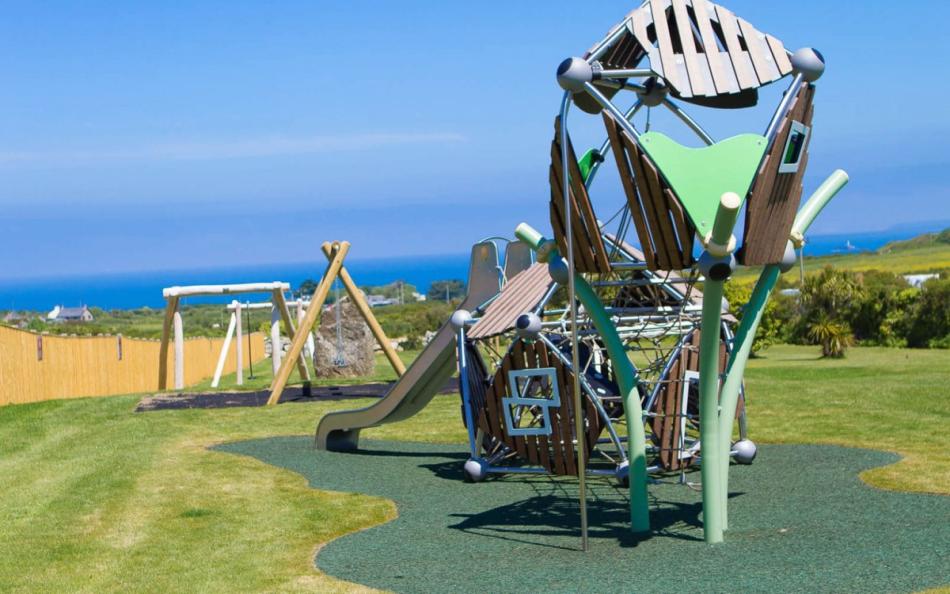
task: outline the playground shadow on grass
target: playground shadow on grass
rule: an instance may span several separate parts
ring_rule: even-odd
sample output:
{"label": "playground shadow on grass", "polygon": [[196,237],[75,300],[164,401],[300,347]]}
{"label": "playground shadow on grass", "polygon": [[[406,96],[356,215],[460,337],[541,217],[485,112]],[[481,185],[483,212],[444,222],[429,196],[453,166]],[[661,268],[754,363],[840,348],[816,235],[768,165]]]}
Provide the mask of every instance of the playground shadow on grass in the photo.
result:
{"label": "playground shadow on grass", "polygon": [[316,488],[381,496],[396,501],[399,517],[391,522],[339,538],[323,547],[316,562],[320,569],[339,578],[387,590],[473,592],[519,591],[676,592],[699,585],[703,591],[916,591],[946,584],[946,550],[950,550],[950,501],[948,497],[874,490],[856,478],[865,469],[897,461],[894,454],[829,446],[763,446],[755,465],[732,467],[730,525],[724,544],[709,547],[702,541],[701,493],[679,484],[650,485],[652,533],[642,537],[627,531],[627,493],[610,479],[591,478],[589,485],[590,552],[580,553],[576,479],[520,475],[467,484],[461,480],[461,465],[467,457],[464,447],[366,441],[358,452],[340,453],[314,451],[310,437],[259,440],[223,445],[219,450],[256,457],[269,464],[299,472]]}

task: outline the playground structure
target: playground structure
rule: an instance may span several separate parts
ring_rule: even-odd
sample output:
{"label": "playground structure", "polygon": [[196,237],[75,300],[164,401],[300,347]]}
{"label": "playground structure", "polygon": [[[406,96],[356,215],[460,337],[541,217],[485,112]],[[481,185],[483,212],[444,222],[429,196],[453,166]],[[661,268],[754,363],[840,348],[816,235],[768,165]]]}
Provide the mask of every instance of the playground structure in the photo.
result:
{"label": "playground structure", "polygon": [[[228,326],[211,384],[212,388],[218,388],[232,342],[236,335],[235,349],[237,353],[236,385],[243,386],[243,364],[241,360],[243,327],[242,312],[257,310],[271,310],[271,320],[270,333],[272,370],[274,374],[278,373],[282,358],[282,337],[280,329],[282,318],[279,305],[275,302],[243,303],[237,300],[233,300],[226,308],[230,313]],[[286,302],[289,308],[293,310],[298,325],[303,318],[309,302],[301,299]],[[309,332],[303,353],[305,359],[310,358],[313,352],[313,334]]]}
{"label": "playground structure", "polygon": [[[451,319],[471,456],[464,469],[469,479],[480,480],[491,473],[541,472],[579,476],[582,547],[587,549],[586,475],[611,473],[629,485],[632,532],[649,531],[648,473],[676,471],[684,482],[686,466],[701,468],[704,539],[711,544],[722,541],[727,525],[729,461],[752,462],[756,446],[746,436],[742,378],[758,323],[779,274],[792,268],[813,219],[849,180],[843,171],[835,171],[800,208],[812,124],[814,92],[825,67],[823,55],[809,47],[790,53],[779,40],[708,0],[649,0],[627,15],[582,57],[567,58],[556,71],[564,94],[551,147],[550,188],[551,240],[523,223],[515,232],[520,241],[535,251],[538,263],[507,279],[504,289],[492,296],[486,273],[473,262],[468,297]],[[326,415],[317,427],[316,444],[327,449],[355,449],[361,428],[400,420],[418,411],[430,398],[431,386],[448,371],[446,326],[384,400],[364,410]],[[760,87],[786,79],[789,84],[762,133],[744,133],[718,142],[676,102],[712,109],[742,110],[758,104]],[[589,192],[609,152],[616,164],[627,204],[605,224],[596,216]],[[735,332],[723,311],[723,286],[737,265],[764,267]],[[572,107],[603,119],[607,139],[578,158],[569,136],[568,117]],[[650,109],[666,108],[702,143],[697,149],[650,128]],[[489,339],[508,338],[508,349],[493,353]],[[740,240],[733,234],[744,204],[744,226]],[[640,250],[627,244],[629,233],[635,233]],[[737,417],[741,440],[730,439]],[[646,124],[638,128],[636,116],[646,110]]]}

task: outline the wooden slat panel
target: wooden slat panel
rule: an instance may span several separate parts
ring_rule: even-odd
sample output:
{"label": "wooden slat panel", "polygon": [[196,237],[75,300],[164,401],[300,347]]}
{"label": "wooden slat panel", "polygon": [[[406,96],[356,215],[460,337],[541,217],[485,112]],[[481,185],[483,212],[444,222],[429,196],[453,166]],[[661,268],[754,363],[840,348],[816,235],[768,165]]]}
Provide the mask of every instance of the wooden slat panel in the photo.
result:
{"label": "wooden slat panel", "polygon": [[[551,418],[552,423],[549,450],[551,453],[548,462],[544,465],[549,471],[561,475],[567,474],[562,445],[563,439],[559,419],[555,417],[558,415],[558,411],[550,411],[556,416]],[[545,367],[559,367],[560,365],[553,356],[549,356],[547,346],[539,351],[539,363]],[[557,374],[560,389],[559,374]]]}
{"label": "wooden slat panel", "polygon": [[635,36],[628,29],[600,61],[605,66],[612,69],[625,69],[637,67],[642,59],[645,53],[643,49]]}
{"label": "wooden slat panel", "polygon": [[738,23],[734,14],[721,6],[716,6],[715,10],[726,44],[731,61],[741,89],[757,88],[759,84],[750,57],[740,46]]}
{"label": "wooden slat panel", "polygon": [[545,264],[541,263],[535,263],[528,269],[518,274],[506,284],[500,295],[490,304],[481,318],[468,332],[467,336],[472,339],[478,339],[490,337],[507,331],[513,328],[518,316],[535,308],[552,283]]}
{"label": "wooden slat panel", "polygon": [[[526,363],[525,342],[519,339],[514,342],[509,356],[512,361],[512,369],[517,370],[526,369],[530,367]],[[517,436],[512,439],[514,439],[517,453],[522,458],[530,461],[535,461],[537,456],[532,460],[530,442],[534,440],[532,436]],[[513,397],[518,397],[517,385],[509,385],[509,395]]]}
{"label": "wooden slat panel", "polygon": [[576,475],[577,469],[575,455],[575,449],[572,442],[573,438],[573,424],[571,420],[573,381],[568,370],[561,365],[556,366],[561,392],[561,406],[557,413],[562,442],[560,451],[563,459],[565,474]]}
{"label": "wooden slat panel", "polygon": [[762,33],[758,31],[749,23],[743,19],[737,19],[758,79],[763,86],[781,77],[769,47]]}
{"label": "wooden slat panel", "polygon": [[[771,51],[777,67],[782,76],[786,75],[792,72],[792,66],[791,64],[785,48],[781,41],[770,35],[766,34],[766,40]],[[697,2],[702,0],[693,0]]]}
{"label": "wooden slat panel", "polygon": [[692,93],[688,80],[681,77],[673,48],[665,10],[670,0],[650,0],[650,6],[659,48],[659,54],[663,65],[664,77],[670,85],[678,91],[683,97],[691,97]]}
{"label": "wooden slat panel", "polygon": [[[589,239],[580,217],[578,215],[578,205],[573,191],[569,195],[571,209],[570,222],[563,211],[563,201],[557,205],[566,231],[567,225],[570,224],[573,236],[572,241],[575,257],[575,265],[578,270],[585,271],[590,271],[594,266],[593,256],[589,248]],[[560,184],[563,179],[561,164],[560,146],[556,142],[552,144],[552,164],[553,174]],[[568,256],[566,235],[559,243],[564,256]],[[564,188],[561,188],[561,198],[564,199]]]}
{"label": "wooden slat panel", "polygon": [[687,73],[693,95],[715,95],[712,89],[706,90],[704,71],[700,64],[701,60],[705,61],[704,57],[700,56],[696,50],[696,45],[691,22],[687,10],[685,0],[671,0],[678,33],[682,47]]}
{"label": "wooden slat panel", "polygon": [[659,175],[655,168],[643,152],[633,144],[632,147],[636,153],[631,152],[639,181],[640,195],[644,202],[644,207],[658,254],[658,258],[663,269],[669,270],[675,268],[674,263],[677,259],[675,250],[671,249],[671,238],[666,234],[667,230],[662,221],[665,216],[665,201],[662,195]]}
{"label": "wooden slat panel", "polygon": [[721,94],[726,93],[737,93],[739,89],[738,82],[730,60],[724,58],[719,49],[716,36],[711,23],[708,4],[707,0],[692,0],[692,5],[705,51],[705,56],[712,76],[716,91]]}
{"label": "wooden slat panel", "polygon": [[[567,257],[567,229],[564,219],[564,207],[563,194],[559,193],[556,196],[552,191],[551,204],[551,227],[554,231],[554,238],[558,245],[558,249],[565,258]],[[582,242],[576,240],[573,242],[574,254],[574,262],[576,267],[582,271],[585,267],[585,254],[590,255],[589,252],[583,249]],[[552,166],[551,171],[551,186],[552,188],[559,184],[561,179]],[[574,217],[574,222],[578,221],[577,217]],[[578,235],[575,230],[575,237]]]}
{"label": "wooden slat panel", "polygon": [[669,436],[668,441],[664,444],[667,449],[667,453],[668,457],[667,466],[670,470],[679,470],[683,465],[683,461],[680,457],[679,442],[682,433],[683,409],[683,395],[685,380],[683,376],[682,365],[677,365],[677,373],[671,377],[678,378],[678,382],[671,384],[672,392],[668,398],[670,403],[671,421],[669,428]]}
{"label": "wooden slat panel", "polygon": [[647,32],[647,26],[651,23],[645,10],[637,9],[631,15],[631,25],[634,33],[639,43],[645,50],[649,58],[651,69],[661,77],[665,78],[665,73],[658,49],[650,42]]}
{"label": "wooden slat panel", "polygon": [[[577,182],[572,174],[570,182],[572,189],[569,193],[571,208],[570,224],[573,234],[572,242],[575,249],[575,267],[582,272],[598,272],[592,248],[593,236],[599,239],[599,231],[595,228],[592,233],[587,229],[582,218],[582,211],[578,203]],[[551,157],[554,174],[559,182],[563,179],[561,164],[562,154],[558,141],[560,137],[560,118],[556,118],[555,123],[555,139],[552,143]],[[580,199],[587,202],[589,208],[589,199],[582,184],[580,184]],[[568,155],[568,162],[576,167],[576,157],[570,149]],[[565,256],[567,255],[565,236],[559,243]],[[561,188],[561,196],[563,200],[564,188]],[[561,212],[561,216],[563,221],[565,213]],[[569,221],[564,220],[565,228]],[[578,169],[576,176],[580,177]]]}
{"label": "wooden slat panel", "polygon": [[621,139],[623,132],[615,120],[608,112],[604,111],[603,116],[610,140],[612,149],[627,199],[628,204],[643,252],[643,256],[649,268],[654,270],[659,268],[655,250],[652,244],[652,239],[646,225],[645,217],[630,162],[628,153]]}
{"label": "wooden slat panel", "polygon": [[622,135],[622,139],[629,155],[629,159],[634,171],[634,180],[636,181],[638,193],[646,222],[647,232],[655,252],[658,269],[669,269],[670,260],[665,243],[657,234],[658,225],[654,208],[654,203],[651,195],[652,187],[647,180],[647,175],[644,169],[640,148],[626,135]]}
{"label": "wooden slat panel", "polygon": [[[510,363],[510,370],[524,369],[524,365],[523,356],[521,356],[522,346],[522,341],[516,340],[512,345],[505,360]],[[525,437],[521,436],[511,436],[511,440],[514,445],[514,448],[518,456],[522,459],[527,459],[525,441]],[[507,390],[507,395],[513,397],[517,396],[517,387],[507,382],[508,376],[507,371],[505,375]],[[514,427],[507,427],[510,436],[510,430]]]}
{"label": "wooden slat panel", "polygon": [[488,423],[488,427],[482,428],[488,433],[503,443],[510,446],[506,438],[506,434],[501,425],[502,413],[500,407],[501,400],[499,394],[504,394],[504,387],[505,381],[504,377],[496,373],[489,387],[486,399],[486,419]]}
{"label": "wooden slat panel", "polygon": [[[538,437],[538,443],[540,459],[540,464],[550,472],[555,472],[556,470],[552,462],[550,451],[551,445],[547,436],[542,435]],[[547,347],[541,343],[536,349],[537,361],[538,367],[542,368],[551,367],[548,358]],[[551,431],[552,436],[557,435],[557,423],[552,422]]]}
{"label": "wooden slat panel", "polygon": [[667,469],[671,469],[672,463],[671,457],[672,435],[676,411],[676,400],[675,396],[682,388],[679,380],[682,374],[681,369],[681,358],[677,357],[671,368],[665,384],[661,390],[661,402],[657,403],[657,413],[661,413],[663,416],[655,419],[654,427],[657,437],[657,445],[660,449],[659,459],[662,466]]}
{"label": "wooden slat panel", "polygon": [[587,233],[588,244],[592,253],[594,267],[590,272],[597,272],[606,273],[610,271],[610,267],[602,237],[599,230],[599,226],[591,205],[588,193],[584,183],[572,144],[568,138],[569,148],[569,162],[573,196],[576,197],[577,212],[583,220],[583,224]]}
{"label": "wooden slat panel", "polygon": [[813,111],[812,100],[814,88],[806,84],[801,88],[788,113],[780,125],[774,141],[760,168],[746,208],[746,223],[743,240],[742,263],[746,265],[759,265],[779,262],[783,256],[788,238],[801,197],[798,190],[808,163],[808,145],[803,148],[798,171],[793,173],[778,173],[791,129],[791,121],[796,120],[810,127]]}
{"label": "wooden slat panel", "polygon": [[695,235],[695,229],[690,221],[685,214],[684,210],[679,201],[673,193],[671,189],[667,188],[664,192],[668,208],[679,238],[680,254],[682,268],[686,268],[692,265],[693,261],[692,252]]}

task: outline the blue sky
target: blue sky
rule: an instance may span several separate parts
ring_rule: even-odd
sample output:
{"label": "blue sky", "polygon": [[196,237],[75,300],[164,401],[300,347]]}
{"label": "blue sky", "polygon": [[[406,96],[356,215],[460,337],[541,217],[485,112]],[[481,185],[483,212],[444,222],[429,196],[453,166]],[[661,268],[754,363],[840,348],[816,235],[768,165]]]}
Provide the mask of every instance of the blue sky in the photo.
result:
{"label": "blue sky", "polygon": [[[553,74],[561,58],[582,53],[636,4],[629,2],[259,2],[8,3],[0,24],[0,241],[8,277],[319,260],[319,242],[340,237],[354,242],[353,257],[465,252],[472,242],[489,235],[508,235],[522,219],[547,228],[547,170],[552,121],[561,95]],[[810,0],[788,3],[735,0],[723,4],[793,48],[810,45],[823,51],[829,66],[819,85],[806,193],[838,166],[849,171],[853,181],[812,228],[818,234],[871,230],[912,222],[950,219],[950,159],[944,140],[950,131],[949,87],[942,62],[950,53],[943,25],[950,15],[947,2],[915,2],[915,18],[882,1],[828,3]],[[764,108],[743,116],[711,116],[710,127],[716,136],[763,129],[778,88],[763,94]],[[607,175],[595,189],[602,219],[621,197],[619,185]],[[599,142],[600,131],[578,122],[577,143]],[[706,111],[690,108],[702,120]]]}

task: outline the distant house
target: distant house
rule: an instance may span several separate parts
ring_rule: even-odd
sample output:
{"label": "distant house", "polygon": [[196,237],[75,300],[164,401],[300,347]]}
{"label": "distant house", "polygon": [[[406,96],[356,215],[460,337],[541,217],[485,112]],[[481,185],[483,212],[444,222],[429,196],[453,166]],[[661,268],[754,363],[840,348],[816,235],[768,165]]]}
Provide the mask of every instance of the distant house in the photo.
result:
{"label": "distant house", "polygon": [[394,298],[388,298],[383,295],[373,294],[375,295],[367,295],[366,298],[368,304],[373,308],[387,306],[392,305],[399,302]]}
{"label": "distant house", "polygon": [[939,278],[939,274],[935,273],[929,274],[918,274],[904,275],[903,277],[911,287],[920,289],[926,281],[937,278]]}
{"label": "distant house", "polygon": [[47,320],[54,322],[79,322],[83,323],[95,321],[87,306],[73,307],[65,307],[58,305],[47,314]]}

